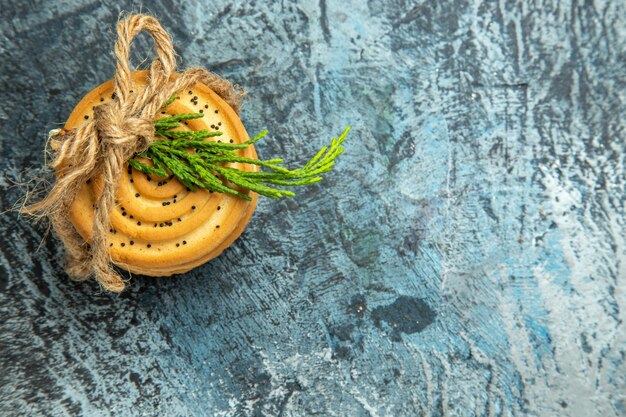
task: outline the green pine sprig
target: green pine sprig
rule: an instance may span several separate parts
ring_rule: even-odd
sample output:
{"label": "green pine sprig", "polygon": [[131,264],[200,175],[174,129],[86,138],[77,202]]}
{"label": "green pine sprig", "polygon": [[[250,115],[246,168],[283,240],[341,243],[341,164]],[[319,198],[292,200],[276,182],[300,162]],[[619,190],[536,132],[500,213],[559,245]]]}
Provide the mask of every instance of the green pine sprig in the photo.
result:
{"label": "green pine sprig", "polygon": [[[251,139],[241,144],[206,141],[210,138],[221,136],[223,132],[202,130],[198,131],[174,131],[184,121],[203,117],[202,113],[174,114],[155,121],[156,135],[163,138],[152,142],[148,149],[138,155],[151,161],[151,166],[135,158],[129,160],[129,164],[139,172],[164,178],[172,175],[190,190],[195,191],[200,188],[215,192],[228,193],[247,200],[252,199],[246,194],[242,193],[240,189],[246,189],[271,198],[296,196],[294,192],[276,187],[309,185],[323,180],[321,174],[331,171],[335,160],[344,150],[342,146],[350,129],[349,125],[338,138],[333,138],[329,146],[323,146],[312,159],[300,168],[291,170],[283,166],[283,159],[258,160],[239,156],[236,151],[247,147],[266,136],[267,130],[263,131]],[[268,171],[251,172],[245,171],[223,165],[228,163],[239,163],[259,165]],[[171,103],[177,96],[173,96],[163,107]]]}

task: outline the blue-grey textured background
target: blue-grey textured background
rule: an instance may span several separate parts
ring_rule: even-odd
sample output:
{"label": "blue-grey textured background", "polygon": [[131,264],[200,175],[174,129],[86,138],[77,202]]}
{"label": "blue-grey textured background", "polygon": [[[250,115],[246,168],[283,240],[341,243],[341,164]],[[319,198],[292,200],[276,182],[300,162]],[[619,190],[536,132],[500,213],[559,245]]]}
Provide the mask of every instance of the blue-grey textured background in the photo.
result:
{"label": "blue-grey textured background", "polygon": [[[130,290],[119,296],[100,293],[96,285],[71,283],[62,271],[62,250],[53,238],[40,243],[45,230],[9,212],[0,218],[0,415],[231,416],[622,416],[626,414],[625,240],[626,8],[623,1],[477,1],[323,0],[307,2],[226,2],[158,1],[151,4],[71,0],[54,2],[2,0],[0,28],[0,186],[3,209],[9,209],[20,197],[20,173],[41,167],[46,131],[62,124],[75,104],[89,89],[113,76],[114,26],[120,10],[149,11],[159,17],[175,39],[182,66],[203,65],[243,85],[251,93],[241,117],[251,134],[268,128],[273,138],[257,146],[262,157],[284,155],[287,161],[303,161],[349,122],[353,127],[347,151],[325,183],[302,190],[296,199],[261,202],[245,235],[218,259],[176,279],[134,278]],[[151,43],[146,36],[135,43],[136,63],[151,56]]]}

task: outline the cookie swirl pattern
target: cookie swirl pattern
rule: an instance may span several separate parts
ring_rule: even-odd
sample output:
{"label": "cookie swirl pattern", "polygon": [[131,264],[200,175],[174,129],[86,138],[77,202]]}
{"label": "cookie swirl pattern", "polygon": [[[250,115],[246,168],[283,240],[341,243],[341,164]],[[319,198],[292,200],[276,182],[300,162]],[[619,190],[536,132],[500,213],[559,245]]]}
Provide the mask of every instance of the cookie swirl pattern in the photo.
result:
{"label": "cookie swirl pattern", "polygon": [[[247,191],[251,202],[225,193],[213,193],[203,189],[191,192],[175,178],[159,178],[141,173],[128,165],[118,184],[115,207],[111,212],[110,246],[109,252],[114,263],[131,272],[154,276],[166,276],[185,272],[217,256],[240,236],[250,219],[257,203],[257,194]],[[204,117],[187,121],[177,129],[195,131],[204,129],[223,132],[222,136],[205,139],[241,143],[250,139],[238,116],[229,105],[204,84],[198,83],[187,91],[181,92],[176,100],[163,109],[161,117],[184,113],[202,113]],[[70,209],[69,217],[79,233],[88,243],[91,237],[94,215],[94,207],[102,188],[102,178],[95,178],[82,187]],[[74,129],[92,117],[95,107],[113,99],[113,80],[99,86],[86,95],[74,109],[65,125],[66,130]],[[144,71],[135,71],[132,76],[135,90],[143,88],[147,83],[148,72]],[[244,171],[258,171],[258,167],[250,164],[230,163],[226,165]],[[249,158],[258,158],[252,145],[238,151],[241,156]]]}

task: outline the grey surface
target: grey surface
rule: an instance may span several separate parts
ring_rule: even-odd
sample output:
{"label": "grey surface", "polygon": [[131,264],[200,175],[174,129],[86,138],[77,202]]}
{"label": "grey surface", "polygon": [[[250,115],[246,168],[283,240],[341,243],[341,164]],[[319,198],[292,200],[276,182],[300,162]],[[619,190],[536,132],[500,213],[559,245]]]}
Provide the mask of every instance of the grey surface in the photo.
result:
{"label": "grey surface", "polygon": [[[251,93],[241,119],[252,134],[267,127],[273,138],[257,146],[262,157],[282,155],[289,161],[302,161],[349,122],[353,128],[347,151],[325,183],[302,190],[296,199],[261,202],[243,237],[215,261],[175,279],[134,278],[128,291],[119,296],[100,293],[96,284],[72,284],[62,271],[62,250],[54,239],[41,240],[46,230],[7,212],[0,219],[0,415],[320,416],[626,416],[625,241],[624,221],[626,73],[626,9],[622,1],[550,2],[471,2],[329,1],[290,3],[211,2],[206,6],[178,0],[120,6],[111,2],[4,2],[0,27],[0,136],[2,208],[8,209],[23,192],[14,185],[43,163],[42,149],[48,129],[60,126],[81,96],[113,75],[114,25],[120,9],[152,11],[173,34],[183,65],[204,65],[242,85]],[[147,37],[136,43],[136,63],[151,55]]]}

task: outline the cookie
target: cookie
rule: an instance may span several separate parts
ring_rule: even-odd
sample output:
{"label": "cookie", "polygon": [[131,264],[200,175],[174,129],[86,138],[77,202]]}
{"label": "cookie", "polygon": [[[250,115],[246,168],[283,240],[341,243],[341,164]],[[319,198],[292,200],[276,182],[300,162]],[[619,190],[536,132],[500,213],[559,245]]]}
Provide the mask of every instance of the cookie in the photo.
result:
{"label": "cookie", "polygon": [[[239,237],[250,220],[257,203],[257,193],[241,190],[251,196],[251,202],[229,194],[208,192],[203,189],[191,192],[174,177],[159,178],[142,173],[127,165],[119,182],[116,197],[116,206],[110,214],[111,228],[109,232],[111,260],[118,266],[133,273],[155,276],[168,276],[188,271],[218,256]],[[178,130],[199,130],[220,131],[224,135],[206,139],[240,143],[247,141],[249,137],[236,112],[214,92],[202,83],[197,83],[194,87],[179,93],[179,97],[162,110],[162,117],[183,113],[203,113],[204,117],[186,121]],[[94,215],[94,205],[101,191],[102,178],[95,178],[82,186],[71,207],[69,216],[78,233],[89,243],[92,234]],[[93,117],[94,108],[113,99],[113,79],[95,88],[82,99],[72,112],[65,125],[66,130],[74,129]],[[147,84],[148,71],[137,71],[133,73],[134,88],[138,89]],[[230,162],[227,166],[247,171],[258,171],[258,166]],[[257,158],[255,148],[251,145],[237,152],[241,155],[248,158]]]}

